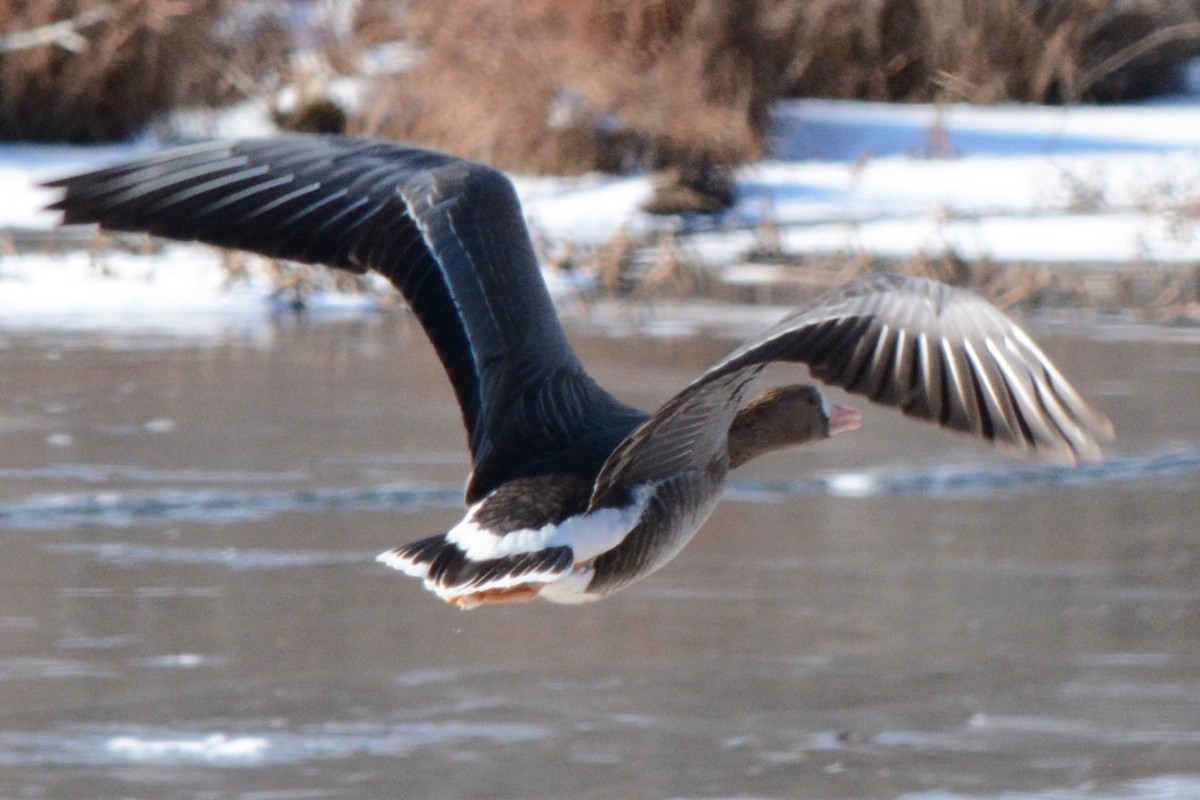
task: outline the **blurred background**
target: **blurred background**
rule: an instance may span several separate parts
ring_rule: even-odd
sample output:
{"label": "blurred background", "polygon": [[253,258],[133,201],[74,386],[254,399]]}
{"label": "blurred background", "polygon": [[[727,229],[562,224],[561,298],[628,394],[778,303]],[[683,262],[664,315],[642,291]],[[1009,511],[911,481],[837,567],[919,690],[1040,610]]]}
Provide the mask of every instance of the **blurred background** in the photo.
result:
{"label": "blurred background", "polygon": [[[1200,4],[1189,0],[623,0],[615,1],[0,0],[0,695],[0,797],[178,798],[853,798],[1078,800],[1200,798],[1200,86]],[[744,339],[830,286],[879,269],[926,275],[979,291],[1019,320],[1118,430],[1104,461],[1074,470],[1012,460],[869,405],[861,431],[748,466],[696,540],[662,572],[594,606],[452,609],[373,560],[375,553],[454,524],[469,463],[454,397],[421,330],[386,282],[211,248],[59,226],[41,182],[200,137],[269,135],[296,131],[399,138],[482,160],[508,171],[522,200],[552,294],[584,365],[625,402],[652,409]]]}

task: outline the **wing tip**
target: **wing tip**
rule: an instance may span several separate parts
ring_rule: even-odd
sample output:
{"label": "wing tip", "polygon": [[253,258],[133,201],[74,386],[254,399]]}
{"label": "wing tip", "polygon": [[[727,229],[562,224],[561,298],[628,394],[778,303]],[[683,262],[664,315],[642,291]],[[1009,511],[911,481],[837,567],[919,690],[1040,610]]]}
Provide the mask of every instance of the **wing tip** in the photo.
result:
{"label": "wing tip", "polygon": [[1115,428],[1108,416],[1097,410],[1093,410],[1093,417],[1089,422],[1089,426],[1092,430],[1092,434],[1099,440],[1109,442],[1115,440],[1116,436]]}

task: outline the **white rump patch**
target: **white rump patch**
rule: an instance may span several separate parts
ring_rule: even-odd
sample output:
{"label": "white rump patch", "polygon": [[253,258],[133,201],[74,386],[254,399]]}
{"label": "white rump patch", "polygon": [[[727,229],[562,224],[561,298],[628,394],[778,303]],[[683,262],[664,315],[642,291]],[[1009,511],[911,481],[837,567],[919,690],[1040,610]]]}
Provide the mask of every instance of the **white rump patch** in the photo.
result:
{"label": "white rump patch", "polygon": [[[477,562],[535,553],[548,549],[566,546],[571,548],[575,565],[586,562],[618,545],[637,525],[657,484],[647,484],[633,489],[633,501],[627,507],[599,509],[591,513],[569,517],[558,524],[517,530],[501,534],[479,526],[474,519],[487,498],[472,506],[464,519],[444,536],[446,542],[458,548],[468,560]],[[594,574],[590,566],[535,570],[511,575],[502,575],[486,581],[446,584],[428,579],[429,565],[404,555],[402,547],[381,553],[375,560],[409,576],[423,579],[424,587],[449,603],[482,592],[520,587],[527,584],[545,584],[537,596],[558,603],[580,603],[600,598],[585,591]]]}
{"label": "white rump patch", "polygon": [[576,562],[589,560],[617,546],[638,523],[653,492],[654,484],[647,484],[633,489],[633,503],[622,508],[603,508],[584,514],[570,517],[557,524],[549,524],[536,529],[526,528],[499,534],[476,524],[474,518],[487,498],[472,506],[465,519],[446,534],[447,541],[458,547],[469,560],[482,561],[535,552],[550,548],[566,546],[572,548]]}

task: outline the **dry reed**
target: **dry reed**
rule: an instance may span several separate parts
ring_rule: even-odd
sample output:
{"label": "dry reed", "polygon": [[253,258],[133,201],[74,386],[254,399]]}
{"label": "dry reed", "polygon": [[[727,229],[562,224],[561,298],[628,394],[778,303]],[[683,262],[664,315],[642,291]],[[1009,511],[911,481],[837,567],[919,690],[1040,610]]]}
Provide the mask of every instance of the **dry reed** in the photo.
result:
{"label": "dry reed", "polygon": [[[421,142],[525,172],[630,171],[674,167],[676,183],[697,192],[665,203],[705,209],[727,200],[728,167],[758,156],[767,137],[770,106],[784,96],[814,96],[888,100],[1065,102],[1122,99],[1162,90],[1182,62],[1200,52],[1200,0],[615,0],[599,3],[554,0],[362,0],[356,36],[332,61],[348,70],[361,48],[397,39],[418,44],[425,54],[420,67],[396,77],[350,126],[353,131]],[[0,0],[0,138],[94,141],[128,137],[161,113],[183,104],[214,105],[264,91],[264,77],[284,71],[289,41],[276,16],[250,12],[260,5],[222,0]],[[56,37],[29,45],[27,34],[57,23],[68,27]]]}
{"label": "dry reed", "polygon": [[723,185],[721,169],[757,156],[765,140],[770,105],[784,96],[815,96],[903,101],[1052,102],[1123,99],[1162,90],[1182,62],[1200,52],[1200,4],[1182,0],[1081,0],[1077,3],[1034,0],[630,0],[591,4],[562,0],[457,0],[451,8],[439,0],[367,0],[359,34],[365,43],[400,38],[420,43],[426,55],[420,68],[396,78],[355,126],[358,131],[425,143],[512,169],[537,172],[624,171],[676,167],[685,186]]}
{"label": "dry reed", "polygon": [[[566,0],[458,0],[451,14],[435,0],[413,0],[398,34],[415,40],[426,48],[422,67],[396,79],[358,126],[360,131],[433,144],[507,168],[541,172],[626,171],[676,165],[701,176],[710,166],[740,162],[757,152],[759,135],[771,97],[760,94],[752,55],[754,27],[747,26],[737,4],[686,0],[584,4]],[[377,21],[363,35],[379,37]]]}
{"label": "dry reed", "polygon": [[107,141],[135,135],[159,115],[182,105],[220,105],[261,90],[263,76],[285,62],[288,43],[284,32],[271,15],[248,16],[235,0],[0,0],[0,95],[0,139],[85,142]]}

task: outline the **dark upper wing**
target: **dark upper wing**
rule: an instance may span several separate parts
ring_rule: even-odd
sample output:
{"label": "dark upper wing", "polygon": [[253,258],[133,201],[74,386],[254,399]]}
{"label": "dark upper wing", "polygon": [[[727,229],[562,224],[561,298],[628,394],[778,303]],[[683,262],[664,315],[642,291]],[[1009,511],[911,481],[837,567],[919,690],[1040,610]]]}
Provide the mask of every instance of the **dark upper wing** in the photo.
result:
{"label": "dark upper wing", "polygon": [[676,395],[621,444],[602,471],[592,503],[599,506],[631,484],[658,477],[684,465],[696,469],[716,452],[713,433],[724,435],[745,392],[739,388],[769,361],[806,362],[814,377],[941,426],[977,436],[993,444],[1066,463],[1100,457],[1099,440],[1112,438],[1111,423],[1079,394],[1027,334],[991,304],[975,294],[926,279],[881,274],[857,279],[792,313],[733,352]]}
{"label": "dark upper wing", "polygon": [[438,352],[460,403],[475,463],[468,499],[481,497],[511,473],[563,446],[607,411],[618,416],[626,411],[585,375],[566,340],[543,281],[515,192],[506,177],[489,167],[438,153],[387,143],[335,137],[291,136],[253,140],[205,142],[47,184],[67,191],[51,208],[63,210],[65,223],[97,222],[109,229],[147,232],[174,239],[194,240],[358,272],[375,269],[401,290]]}

